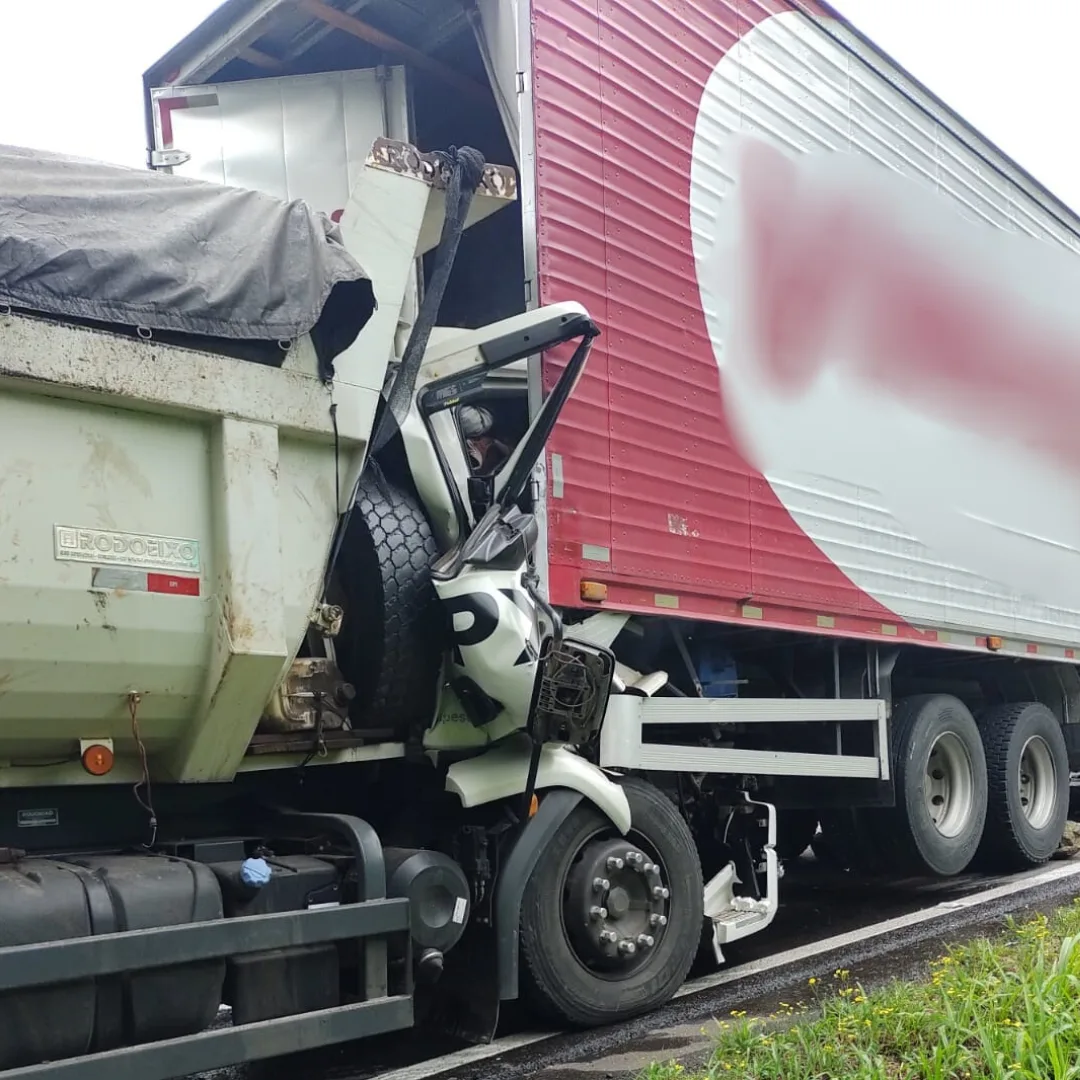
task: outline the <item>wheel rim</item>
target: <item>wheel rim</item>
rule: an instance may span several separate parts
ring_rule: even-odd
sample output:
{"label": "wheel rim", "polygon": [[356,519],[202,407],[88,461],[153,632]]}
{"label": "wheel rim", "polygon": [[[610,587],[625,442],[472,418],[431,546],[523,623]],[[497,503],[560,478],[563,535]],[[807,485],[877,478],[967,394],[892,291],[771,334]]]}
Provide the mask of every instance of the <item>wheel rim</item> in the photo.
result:
{"label": "wheel rim", "polygon": [[969,824],[974,808],[974,775],[970,757],[962,740],[953,731],[939,735],[932,746],[927,760],[924,793],[927,811],[934,826],[942,836],[951,838],[960,834]]}
{"label": "wheel rim", "polygon": [[1053,817],[1056,806],[1057,778],[1056,769],[1050,748],[1041,736],[1033,736],[1023,746],[1020,757],[1018,785],[1021,810],[1026,820],[1035,829],[1045,828]]}
{"label": "wheel rim", "polygon": [[562,919],[568,942],[577,960],[594,975],[611,979],[621,979],[644,966],[659,947],[667,929],[671,885],[662,860],[638,838],[594,836],[582,844],[572,864],[563,893]]}

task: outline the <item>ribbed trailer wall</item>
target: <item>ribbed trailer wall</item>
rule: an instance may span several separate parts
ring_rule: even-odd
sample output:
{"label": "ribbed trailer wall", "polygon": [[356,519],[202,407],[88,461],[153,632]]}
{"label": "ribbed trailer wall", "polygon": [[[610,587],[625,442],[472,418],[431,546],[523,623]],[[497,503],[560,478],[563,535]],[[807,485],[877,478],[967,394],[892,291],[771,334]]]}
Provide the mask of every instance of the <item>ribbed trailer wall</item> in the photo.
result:
{"label": "ribbed trailer wall", "polygon": [[[541,300],[581,299],[606,330],[591,366],[551,445],[548,464],[550,582],[556,603],[579,606],[581,580],[606,582],[610,607],[966,648],[985,648],[988,634],[1005,638],[1003,651],[1069,659],[1080,636],[1080,605],[1063,586],[1060,607],[1028,601],[923,541],[900,522],[885,490],[875,490],[843,473],[760,475],[735,447],[724,411],[723,349],[696,268],[709,253],[713,217],[730,182],[717,165],[724,141],[735,131],[759,132],[793,151],[826,148],[856,150],[934,187],[969,217],[1079,250],[1077,217],[844,24],[826,12],[747,0],[532,0],[532,60],[536,135],[539,290]],[[961,461],[970,449],[960,432],[942,432],[940,447],[927,447],[900,424],[835,423],[835,417],[808,414],[797,421],[807,446],[822,438],[857,457],[860,424],[894,456],[898,475],[934,465],[925,498],[940,500],[943,519],[971,532],[973,516],[951,504],[950,492],[963,491],[992,510],[989,527],[1010,530],[1025,557],[1055,559],[1063,584],[1080,578],[1080,500],[1055,477],[1034,464],[1017,479],[1017,458],[973,476]],[[1010,455],[1008,432],[996,452]]]}

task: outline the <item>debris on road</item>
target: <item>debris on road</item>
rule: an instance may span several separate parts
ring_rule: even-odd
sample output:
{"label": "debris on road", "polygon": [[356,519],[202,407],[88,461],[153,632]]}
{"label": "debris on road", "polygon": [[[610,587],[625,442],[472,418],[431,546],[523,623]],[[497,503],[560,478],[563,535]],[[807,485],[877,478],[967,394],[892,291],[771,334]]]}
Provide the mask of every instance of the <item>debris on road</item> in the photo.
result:
{"label": "debris on road", "polygon": [[1071,820],[1066,822],[1065,829],[1059,846],[1053,857],[1058,860],[1071,859],[1080,853],[1080,823]]}

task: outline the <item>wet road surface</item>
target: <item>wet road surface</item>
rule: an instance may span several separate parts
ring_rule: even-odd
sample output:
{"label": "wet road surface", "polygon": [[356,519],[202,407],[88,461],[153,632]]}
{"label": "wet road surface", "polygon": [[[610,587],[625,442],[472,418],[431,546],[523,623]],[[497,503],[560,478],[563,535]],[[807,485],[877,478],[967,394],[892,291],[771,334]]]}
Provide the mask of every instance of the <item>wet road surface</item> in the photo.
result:
{"label": "wet road surface", "polygon": [[[870,881],[824,870],[810,860],[792,868],[781,883],[782,901],[775,923],[766,931],[725,950],[727,962],[720,971],[695,970],[698,979],[667,1007],[630,1023],[573,1035],[544,1035],[526,1016],[511,1014],[499,1030],[506,1051],[493,1056],[494,1045],[454,1054],[456,1045],[426,1039],[420,1030],[410,1036],[392,1035],[259,1067],[260,1078],[297,1080],[419,1080],[427,1075],[469,1080],[515,1080],[535,1076],[550,1080],[582,1080],[635,1076],[653,1060],[705,1058],[711,1045],[707,1030],[715,1017],[726,1017],[735,1009],[762,1016],[776,1011],[780,1002],[802,1000],[809,977],[844,967],[867,986],[924,973],[926,961],[939,954],[944,943],[995,931],[1007,914],[1054,908],[1080,892],[1080,861],[1005,877],[967,875],[945,881],[906,879]],[[972,907],[965,906],[987,890],[1021,889],[1026,878],[1043,879],[1049,871],[1076,874]],[[932,918],[896,927],[867,941],[861,938],[866,929],[885,920],[915,920],[920,912]],[[834,937],[838,939],[829,951],[800,956],[796,954]]]}
{"label": "wet road surface", "polygon": [[[636,1076],[652,1062],[678,1059],[688,1065],[704,1063],[711,1051],[710,1029],[716,1018],[727,1018],[734,1009],[765,1017],[780,1010],[782,1002],[804,1001],[810,976],[827,977],[839,967],[850,970],[850,978],[870,990],[892,980],[925,977],[927,963],[941,954],[946,945],[997,932],[1008,915],[1024,918],[1041,911],[1046,913],[1080,895],[1080,865],[1068,867],[1073,875],[973,906],[963,904],[988,886],[1042,876],[1045,870],[1005,879],[974,879],[949,883],[954,888],[885,886],[869,890],[859,898],[864,913],[872,903],[876,921],[901,915],[897,910],[922,898],[922,908],[947,904],[937,917],[897,928],[866,941],[844,941],[838,948],[802,957],[771,970],[759,970],[765,955],[732,966],[732,981],[682,997],[640,1021],[579,1035],[558,1037],[466,1070],[446,1071],[440,1075],[466,1080],[515,1080],[534,1076],[546,1080],[619,1080]],[[849,909],[840,914],[840,922],[850,922]],[[809,914],[814,902],[806,897],[804,911]],[[885,905],[894,907],[892,914],[884,914]]]}

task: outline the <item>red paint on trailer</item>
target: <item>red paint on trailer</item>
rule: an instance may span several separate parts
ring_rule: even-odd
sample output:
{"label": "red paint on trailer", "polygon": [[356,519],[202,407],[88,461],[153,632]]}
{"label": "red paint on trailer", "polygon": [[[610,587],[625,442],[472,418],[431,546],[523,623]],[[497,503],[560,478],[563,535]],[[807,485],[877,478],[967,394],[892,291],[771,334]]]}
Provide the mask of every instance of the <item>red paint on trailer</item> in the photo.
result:
{"label": "red paint on trailer", "polygon": [[[601,580],[609,585],[608,608],[656,611],[654,593],[679,594],[680,612],[725,621],[744,621],[740,605],[749,601],[767,612],[756,624],[816,627],[817,613],[833,614],[848,633],[881,634],[881,621],[898,626],[900,637],[927,639],[854,585],[798,526],[762,476],[738,452],[723,415],[722,387],[699,298],[689,223],[690,152],[701,94],[716,64],[749,28],[792,5],[774,0],[678,0],[650,5],[628,0],[533,0],[532,23],[538,195],[539,297],[545,303],[577,298],[604,328],[586,374],[553,435],[548,452],[563,456],[563,497],[549,499],[550,586],[555,603],[580,607],[580,579]],[[583,560],[582,544],[610,550],[609,563]],[[561,364],[561,354],[548,359],[549,379]]]}

